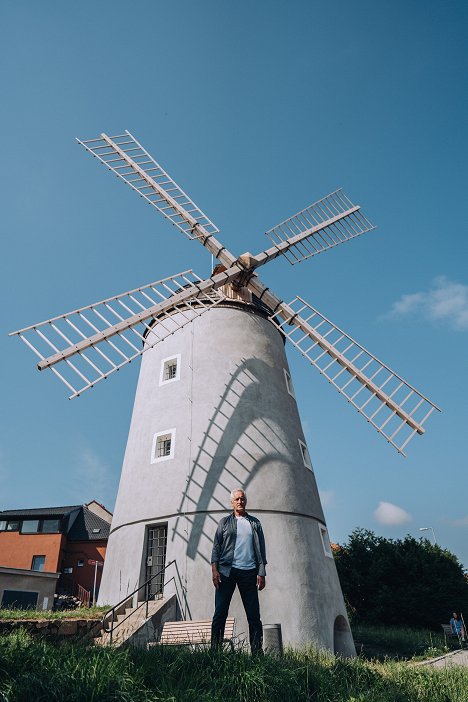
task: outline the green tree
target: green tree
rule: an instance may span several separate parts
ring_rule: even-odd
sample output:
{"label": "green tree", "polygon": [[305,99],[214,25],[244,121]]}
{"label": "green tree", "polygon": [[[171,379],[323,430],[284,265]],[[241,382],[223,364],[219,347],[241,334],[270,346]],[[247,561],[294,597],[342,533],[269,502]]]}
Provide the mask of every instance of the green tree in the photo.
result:
{"label": "green tree", "polygon": [[336,547],[335,560],[342,588],[352,619],[358,622],[415,626],[435,628],[448,621],[452,611],[465,612],[468,616],[468,583],[462,566],[455,555],[426,539],[418,540],[408,535],[402,540],[393,540],[378,536],[372,531],[356,529],[351,534],[347,543]]}

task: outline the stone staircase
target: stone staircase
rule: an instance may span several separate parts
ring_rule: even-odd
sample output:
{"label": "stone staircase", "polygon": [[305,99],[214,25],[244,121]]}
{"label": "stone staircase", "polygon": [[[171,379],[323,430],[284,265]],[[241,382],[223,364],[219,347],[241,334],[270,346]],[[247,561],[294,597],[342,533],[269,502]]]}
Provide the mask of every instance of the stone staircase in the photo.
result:
{"label": "stone staircase", "polygon": [[102,629],[100,635],[93,640],[96,645],[110,645],[118,647],[125,643],[141,648],[145,647],[149,641],[158,641],[164,622],[176,620],[176,597],[173,595],[148,602],[148,616],[146,616],[146,603],[140,603],[139,607],[127,607],[115,617],[113,627],[112,640],[109,632]]}

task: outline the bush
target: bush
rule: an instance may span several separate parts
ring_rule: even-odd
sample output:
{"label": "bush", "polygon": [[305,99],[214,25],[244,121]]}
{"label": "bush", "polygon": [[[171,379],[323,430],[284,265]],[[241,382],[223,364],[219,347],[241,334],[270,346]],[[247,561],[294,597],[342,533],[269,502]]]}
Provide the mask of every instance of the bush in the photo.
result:
{"label": "bush", "polygon": [[427,627],[438,631],[441,623],[448,623],[453,611],[466,611],[468,606],[468,583],[464,575],[462,566],[452,553],[430,543],[427,539],[417,540],[408,535],[404,540],[392,540],[377,536],[371,531],[356,529],[350,536],[347,544],[339,545],[335,550],[335,560],[342,588],[352,621],[373,624],[402,625],[413,627]]}

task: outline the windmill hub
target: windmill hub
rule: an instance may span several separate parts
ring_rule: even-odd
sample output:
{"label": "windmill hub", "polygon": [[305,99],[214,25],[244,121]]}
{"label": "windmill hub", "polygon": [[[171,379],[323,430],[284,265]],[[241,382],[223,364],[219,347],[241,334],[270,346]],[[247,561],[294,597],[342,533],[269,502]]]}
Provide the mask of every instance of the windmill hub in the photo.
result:
{"label": "windmill hub", "polygon": [[238,257],[237,262],[245,269],[249,271],[255,267],[256,260],[254,256],[249,252],[247,252]]}

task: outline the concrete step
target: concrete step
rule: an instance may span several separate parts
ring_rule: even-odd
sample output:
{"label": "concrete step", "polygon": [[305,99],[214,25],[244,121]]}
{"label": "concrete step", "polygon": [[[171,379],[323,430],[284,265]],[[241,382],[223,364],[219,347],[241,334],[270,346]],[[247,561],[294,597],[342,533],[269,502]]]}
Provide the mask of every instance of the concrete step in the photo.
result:
{"label": "concrete step", "polygon": [[[148,617],[146,617],[146,604],[142,604],[140,608],[127,608],[124,614],[118,614],[114,622],[114,628],[112,636],[112,645],[117,647],[121,645],[137,634],[140,629],[162,608],[167,604],[167,600],[163,598],[159,600],[148,602]],[[110,645],[110,633],[101,629],[101,635],[93,640],[96,645]]]}

